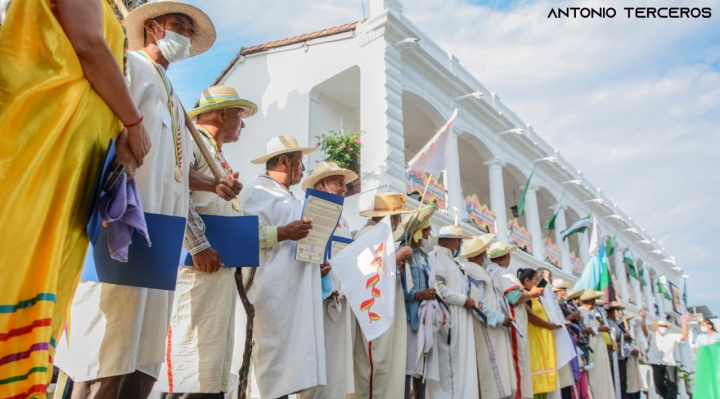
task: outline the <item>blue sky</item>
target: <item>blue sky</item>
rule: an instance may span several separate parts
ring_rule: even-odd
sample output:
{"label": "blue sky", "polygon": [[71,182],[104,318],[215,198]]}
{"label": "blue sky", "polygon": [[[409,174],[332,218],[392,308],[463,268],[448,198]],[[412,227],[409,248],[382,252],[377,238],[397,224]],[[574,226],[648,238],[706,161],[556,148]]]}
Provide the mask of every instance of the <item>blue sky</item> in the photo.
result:
{"label": "blue sky", "polygon": [[[617,1],[575,1],[415,0],[403,2],[403,13],[453,55],[489,89],[500,94],[502,100],[561,153],[663,247],[691,277],[689,281],[690,304],[707,304],[720,316],[720,296],[716,282],[720,248],[715,239],[720,221],[717,208],[720,201],[720,7],[713,9],[713,18],[702,20],[629,20],[622,14],[613,19],[559,20],[546,18],[551,7],[614,7],[619,10],[628,4]],[[194,104],[201,90],[211,83],[241,48],[363,19],[360,0],[309,0],[301,2],[270,0],[258,3],[214,0],[192,2],[205,9],[216,24],[220,38],[208,53],[172,66],[169,73],[186,107]],[[631,6],[659,6],[657,1],[637,0]],[[689,2],[662,0],[662,6],[688,6]],[[370,13],[369,0],[364,1],[366,13]]]}

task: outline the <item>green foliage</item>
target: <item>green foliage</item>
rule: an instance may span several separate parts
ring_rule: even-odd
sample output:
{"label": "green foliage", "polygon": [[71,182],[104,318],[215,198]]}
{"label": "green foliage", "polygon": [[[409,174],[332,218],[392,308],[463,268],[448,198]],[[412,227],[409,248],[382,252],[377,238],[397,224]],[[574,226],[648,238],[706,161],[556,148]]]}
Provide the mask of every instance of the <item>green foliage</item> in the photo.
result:
{"label": "green foliage", "polygon": [[349,131],[331,131],[326,134],[322,134],[315,137],[319,140],[316,146],[326,157],[323,161],[335,162],[339,167],[351,170],[359,175],[360,171],[361,135],[365,132],[359,131],[355,132]]}

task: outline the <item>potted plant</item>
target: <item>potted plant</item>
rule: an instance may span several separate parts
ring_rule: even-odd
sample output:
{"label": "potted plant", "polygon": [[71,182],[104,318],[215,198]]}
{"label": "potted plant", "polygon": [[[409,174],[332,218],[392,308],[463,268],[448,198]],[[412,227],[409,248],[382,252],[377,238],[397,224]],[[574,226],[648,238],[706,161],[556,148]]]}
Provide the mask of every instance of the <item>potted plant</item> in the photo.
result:
{"label": "potted plant", "polygon": [[[346,130],[334,131],[332,130],[315,137],[319,140],[316,145],[319,151],[326,155],[323,161],[334,162],[340,167],[351,170],[360,176],[361,135],[365,132],[361,131],[354,132]],[[360,179],[355,180],[357,181],[348,184],[348,189],[347,196],[360,192]]]}

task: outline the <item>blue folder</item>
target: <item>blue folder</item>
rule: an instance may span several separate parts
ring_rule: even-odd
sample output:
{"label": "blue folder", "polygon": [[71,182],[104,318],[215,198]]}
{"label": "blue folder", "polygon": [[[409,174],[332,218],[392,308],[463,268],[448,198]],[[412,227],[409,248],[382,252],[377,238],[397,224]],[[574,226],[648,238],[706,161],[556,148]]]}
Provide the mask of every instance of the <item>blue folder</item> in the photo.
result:
{"label": "blue folder", "polygon": [[[480,319],[485,323],[487,323],[487,316],[482,311],[478,309],[474,309],[474,310]],[[475,285],[477,287],[479,286],[479,282],[473,278],[469,276],[468,277],[469,284]]]}
{"label": "blue folder", "polygon": [[108,228],[99,228],[96,243],[90,246],[86,257],[81,279],[88,281],[100,282],[121,285],[167,290],[174,290],[177,276],[177,269],[187,220],[183,217],[144,213],[152,246],[148,247],[146,239],[137,231],[133,232],[132,241],[128,253],[128,263],[123,263],[111,258],[108,247],[107,241]]}
{"label": "blue folder", "polygon": [[[200,215],[205,224],[205,235],[212,247],[218,252],[225,267],[259,267],[259,220],[257,216],[230,216]],[[180,265],[193,266],[192,257],[187,250],[183,248]]]}

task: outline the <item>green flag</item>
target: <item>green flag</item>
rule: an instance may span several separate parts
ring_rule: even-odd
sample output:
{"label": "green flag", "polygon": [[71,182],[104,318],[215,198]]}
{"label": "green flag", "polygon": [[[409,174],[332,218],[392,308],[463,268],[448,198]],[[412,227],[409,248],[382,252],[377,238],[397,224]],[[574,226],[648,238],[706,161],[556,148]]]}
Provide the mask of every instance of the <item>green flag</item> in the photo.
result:
{"label": "green flag", "polygon": [[562,202],[563,201],[566,190],[564,190],[560,199],[551,218],[543,224],[543,227],[551,230],[555,230],[555,222],[558,214],[561,208]]}
{"label": "green flag", "polygon": [[572,234],[585,232],[589,224],[591,214],[575,223],[565,230],[561,231],[562,240],[564,241]]}
{"label": "green flag", "polygon": [[667,277],[663,275],[658,279],[657,284],[660,293],[664,295],[664,297],[668,300],[672,300],[672,298],[670,294],[667,289],[665,282]]}
{"label": "green flag", "polygon": [[628,273],[629,275],[637,280],[641,280],[640,279],[637,273],[636,266],[629,248],[625,250],[623,257],[623,263],[628,266]]}
{"label": "green flag", "polygon": [[645,287],[647,284],[644,274],[646,261],[644,261],[642,267],[639,267],[639,275],[641,284],[641,288]]}
{"label": "green flag", "polygon": [[618,232],[616,232],[609,241],[608,244],[606,248],[606,253],[608,258],[614,254],[615,247],[615,243],[617,236]]}
{"label": "green flag", "polygon": [[535,164],[529,176],[518,204],[518,216],[521,216],[525,214],[525,205],[527,192],[529,188],[529,186],[537,164]]}
{"label": "green flag", "polygon": [[595,290],[600,291],[604,290],[608,286],[612,283],[611,277],[609,269],[609,264],[606,250],[604,251],[598,251],[597,256],[601,259],[600,266],[601,267],[600,274],[600,278],[596,287]]}

